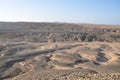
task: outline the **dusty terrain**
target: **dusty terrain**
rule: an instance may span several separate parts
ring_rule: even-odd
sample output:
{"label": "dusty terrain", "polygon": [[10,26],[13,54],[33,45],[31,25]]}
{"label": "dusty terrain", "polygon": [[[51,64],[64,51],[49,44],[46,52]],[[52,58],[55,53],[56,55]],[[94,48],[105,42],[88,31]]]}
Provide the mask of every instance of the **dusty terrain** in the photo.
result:
{"label": "dusty terrain", "polygon": [[120,26],[108,25],[101,25],[83,24],[79,24],[57,23],[34,23],[18,22],[14,23],[6,22],[0,22],[0,80],[120,80]]}

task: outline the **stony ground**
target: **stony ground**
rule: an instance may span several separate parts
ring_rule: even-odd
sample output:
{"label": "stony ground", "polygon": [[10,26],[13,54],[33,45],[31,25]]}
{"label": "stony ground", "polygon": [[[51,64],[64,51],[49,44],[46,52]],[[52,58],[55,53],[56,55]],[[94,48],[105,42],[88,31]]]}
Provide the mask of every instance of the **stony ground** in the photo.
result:
{"label": "stony ground", "polygon": [[119,76],[120,71],[119,66],[120,68],[120,43],[116,43],[96,42],[71,42],[63,43],[65,42],[59,43],[61,42],[51,43],[38,43],[32,42],[34,43],[28,42],[7,42],[3,47],[1,44],[0,61],[0,79],[20,80],[21,80],[22,77],[22,80],[81,80],[79,79],[83,80],[84,76],[95,78],[94,75],[99,76],[105,74],[113,75]]}
{"label": "stony ground", "polygon": [[120,26],[118,25],[102,25],[86,24],[82,24],[60,23],[45,23],[25,22],[0,22],[0,80],[120,80]]}

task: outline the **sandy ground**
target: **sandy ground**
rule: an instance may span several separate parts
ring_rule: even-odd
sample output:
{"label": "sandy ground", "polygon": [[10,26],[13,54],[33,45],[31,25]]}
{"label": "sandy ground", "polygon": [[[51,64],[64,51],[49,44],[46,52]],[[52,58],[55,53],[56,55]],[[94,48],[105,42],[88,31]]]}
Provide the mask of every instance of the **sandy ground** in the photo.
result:
{"label": "sandy ground", "polygon": [[9,42],[5,43],[1,43],[0,46],[0,80],[120,80],[120,43],[118,42],[113,43],[101,42],[63,42],[47,43],[27,42]]}

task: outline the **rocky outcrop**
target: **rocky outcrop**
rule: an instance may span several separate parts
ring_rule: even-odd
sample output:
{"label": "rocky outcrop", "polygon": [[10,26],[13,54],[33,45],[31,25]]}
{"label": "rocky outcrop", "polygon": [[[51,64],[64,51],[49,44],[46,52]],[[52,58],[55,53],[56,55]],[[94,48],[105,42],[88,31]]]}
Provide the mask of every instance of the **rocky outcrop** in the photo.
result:
{"label": "rocky outcrop", "polygon": [[[36,42],[45,42],[52,43],[58,41],[56,42],[60,42],[64,41],[64,42],[68,41],[89,42],[97,41],[102,42],[120,42],[120,26],[103,25],[99,25],[85,24],[76,24],[60,23],[10,23],[7,25],[9,23],[3,23],[5,24],[0,25],[0,27],[9,26],[10,26],[11,28],[12,29],[0,29],[0,39],[1,37],[3,41],[7,40],[8,41],[19,41]],[[11,27],[12,26],[16,27],[16,28],[13,28]],[[17,28],[18,27],[21,29],[19,29]],[[20,27],[21,25],[21,28]]]}

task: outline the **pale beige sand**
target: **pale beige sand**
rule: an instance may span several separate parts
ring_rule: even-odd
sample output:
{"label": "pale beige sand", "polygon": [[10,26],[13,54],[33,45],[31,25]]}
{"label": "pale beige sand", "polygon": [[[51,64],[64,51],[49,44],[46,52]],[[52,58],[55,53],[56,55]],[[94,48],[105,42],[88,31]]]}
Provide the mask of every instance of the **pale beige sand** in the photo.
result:
{"label": "pale beige sand", "polygon": [[[51,43],[46,43],[26,42],[8,42],[5,46],[1,45],[1,47],[7,46],[5,49],[1,50],[0,55],[0,79],[2,80],[6,79],[11,80],[84,80],[83,78],[84,74],[86,76],[88,76],[87,74],[93,78],[95,78],[96,77],[92,76],[96,74],[96,76],[105,74],[114,75],[112,74],[119,75],[120,78],[120,43],[115,42],[117,43],[98,42],[65,42],[59,43],[61,42]],[[99,80],[103,80],[102,78]],[[94,80],[98,80],[100,79],[96,79]],[[109,79],[111,79],[110,76]],[[120,79],[115,79],[118,80]]]}

